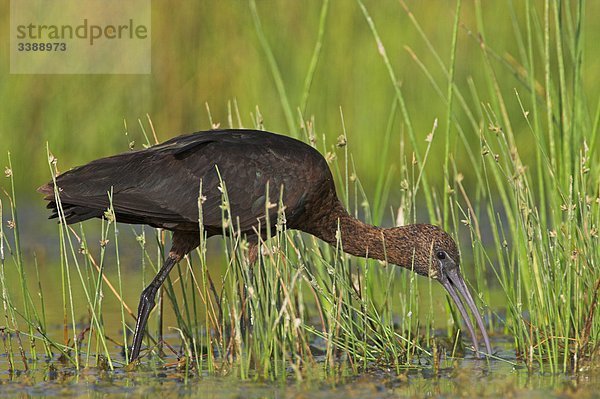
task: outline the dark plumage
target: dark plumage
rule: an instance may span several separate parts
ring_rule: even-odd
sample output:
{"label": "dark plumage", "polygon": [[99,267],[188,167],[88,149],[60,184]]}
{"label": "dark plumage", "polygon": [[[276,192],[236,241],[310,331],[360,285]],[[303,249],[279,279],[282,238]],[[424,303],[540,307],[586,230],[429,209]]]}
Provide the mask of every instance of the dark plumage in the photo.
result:
{"label": "dark plumage", "polygon": [[[65,220],[69,224],[103,216],[109,205],[108,193],[112,192],[112,203],[117,222],[145,224],[174,231],[171,252],[159,273],[141,296],[131,358],[136,359],[139,355],[143,333],[157,291],[173,266],[199,244],[199,221],[198,200],[202,183],[202,218],[205,230],[209,236],[222,234],[222,191],[225,186],[234,226],[247,236],[254,259],[257,233],[264,234],[267,218],[274,227],[277,221],[278,204],[281,198],[285,207],[286,228],[302,230],[332,244],[336,243],[336,232],[339,226],[344,251],[357,256],[381,259],[436,279],[445,286],[465,320],[477,351],[478,342],[468,315],[457,293],[463,296],[464,302],[474,315],[485,341],[487,352],[492,353],[481,317],[459,272],[459,253],[454,240],[440,228],[425,223],[391,228],[381,228],[365,224],[349,215],[337,197],[334,182],[326,161],[318,151],[303,142],[284,136],[262,131],[244,130],[216,130],[177,137],[144,150],[129,152],[96,160],[60,175],[56,180]],[[38,190],[44,194],[53,217],[59,217],[53,183],[49,182]],[[266,206],[267,192],[271,206]]]}

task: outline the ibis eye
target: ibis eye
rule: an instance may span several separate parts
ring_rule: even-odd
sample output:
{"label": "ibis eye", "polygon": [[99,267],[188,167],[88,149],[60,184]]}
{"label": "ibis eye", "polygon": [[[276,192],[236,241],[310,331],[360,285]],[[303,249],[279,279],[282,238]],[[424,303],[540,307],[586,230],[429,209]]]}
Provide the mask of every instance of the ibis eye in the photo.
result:
{"label": "ibis eye", "polygon": [[446,253],[443,251],[438,251],[436,255],[439,260],[444,260],[446,257]]}

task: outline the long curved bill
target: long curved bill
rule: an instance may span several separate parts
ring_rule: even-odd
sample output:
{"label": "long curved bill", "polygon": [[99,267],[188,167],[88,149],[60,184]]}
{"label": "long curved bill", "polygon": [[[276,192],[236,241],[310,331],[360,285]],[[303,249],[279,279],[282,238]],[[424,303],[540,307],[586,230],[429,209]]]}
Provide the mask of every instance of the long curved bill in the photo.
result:
{"label": "long curved bill", "polygon": [[445,275],[439,280],[455,303],[461,314],[469,331],[474,346],[476,357],[480,358],[479,348],[479,344],[470,318],[465,308],[465,304],[468,307],[475,318],[480,331],[483,337],[485,343],[487,354],[491,355],[492,351],[488,335],[484,325],[483,320],[471,295],[461,275],[458,266],[451,268],[443,268],[441,272]]}

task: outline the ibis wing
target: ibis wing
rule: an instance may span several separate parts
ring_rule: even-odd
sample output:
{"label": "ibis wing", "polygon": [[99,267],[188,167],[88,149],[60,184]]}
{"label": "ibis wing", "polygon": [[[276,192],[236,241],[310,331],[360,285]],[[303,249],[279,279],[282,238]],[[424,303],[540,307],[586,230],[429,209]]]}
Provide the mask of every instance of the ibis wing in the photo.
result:
{"label": "ibis wing", "polygon": [[[202,221],[204,225],[220,232],[225,219],[229,219],[235,228],[247,233],[255,228],[264,228],[268,222],[272,226],[276,223],[281,204],[286,209],[298,211],[306,194],[307,185],[299,185],[297,180],[303,172],[298,172],[298,166],[270,147],[254,140],[240,140],[233,145],[229,142],[214,142],[199,151],[187,152],[185,158],[179,160],[179,166],[187,170],[188,175],[193,177],[195,184],[187,187],[195,191],[189,191],[187,195],[192,196],[197,200],[201,181],[202,209]],[[194,202],[195,209],[188,209],[189,214],[193,214],[197,221],[198,213],[198,203]]]}
{"label": "ibis wing", "polygon": [[[220,232],[224,217],[230,216],[235,227],[248,232],[261,223],[263,227],[268,215],[271,226],[276,222],[279,200],[283,200],[285,206],[297,210],[304,197],[304,190],[287,190],[299,177],[297,167],[279,151],[275,151],[251,133],[235,134],[224,132],[183,136],[145,150],[122,154],[97,160],[67,172],[56,179],[67,222],[71,223],[94,217],[101,217],[110,204],[109,193],[118,220],[128,223],[141,223],[172,229],[195,229],[198,225],[198,199],[202,193],[202,223],[216,233]],[[57,216],[56,205],[52,200],[53,188],[50,184],[42,188]],[[230,215],[225,214],[224,209],[230,209]]]}
{"label": "ibis wing", "polygon": [[[177,168],[171,157],[144,156],[139,152],[122,154],[118,156],[98,160],[60,175],[57,179],[57,186],[67,222],[72,223],[92,217],[100,217],[112,205],[118,220],[130,223],[144,223],[164,227],[185,223],[198,223],[186,210],[187,201],[182,203],[181,199],[190,183],[191,177],[183,170]],[[47,199],[51,200],[49,207],[54,209],[54,218],[58,215],[57,205],[53,199],[53,187],[50,183],[41,190],[47,194]]]}

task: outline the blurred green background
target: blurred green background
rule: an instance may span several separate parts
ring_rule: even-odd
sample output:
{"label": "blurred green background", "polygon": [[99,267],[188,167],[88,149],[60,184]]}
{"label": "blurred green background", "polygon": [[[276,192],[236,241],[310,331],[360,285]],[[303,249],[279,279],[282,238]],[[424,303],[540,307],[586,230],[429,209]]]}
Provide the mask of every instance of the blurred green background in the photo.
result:
{"label": "blurred green background", "polygon": [[[210,128],[206,104],[210,106],[213,121],[227,128],[228,102],[236,100],[245,127],[254,127],[253,115],[259,107],[267,130],[300,136],[298,110],[301,106],[305,80],[318,35],[322,1],[257,1],[256,8],[266,37],[278,66],[294,120],[287,120],[266,54],[260,42],[250,4],[246,1],[179,2],[152,1],[152,74],[146,75],[9,75],[8,29],[0,30],[1,55],[0,104],[0,166],[6,166],[7,151],[11,151],[18,196],[33,197],[37,187],[49,179],[45,142],[59,161],[59,169],[64,170],[98,157],[128,150],[129,141],[135,140],[138,149],[144,141],[138,119],[148,128],[146,115],[150,115],[160,141],[181,134]],[[317,136],[326,135],[331,146],[342,132],[341,109],[358,174],[370,193],[384,160],[391,169],[400,163],[400,142],[406,131],[401,115],[395,118],[389,147],[384,148],[384,136],[395,97],[393,86],[372,34],[357,2],[345,0],[330,0],[321,51],[305,109],[301,110],[304,121],[314,117]],[[461,10],[455,79],[465,94],[469,92],[468,80],[472,79],[479,95],[465,98],[467,102],[493,102],[493,94],[485,91],[489,85],[482,71],[484,61],[478,38],[483,33],[487,45],[498,56],[494,59],[497,78],[508,101],[509,113],[522,114],[513,90],[526,90],[519,80],[522,59],[513,24],[524,16],[525,1],[482,1],[482,18],[487,31],[478,33],[474,2],[464,0]],[[439,132],[444,132],[445,102],[411,56],[412,51],[431,73],[445,96],[447,78],[410,19],[409,15],[399,0],[378,0],[364,2],[378,29],[405,98],[419,143],[423,146],[436,118],[440,120]],[[449,65],[455,3],[444,1],[406,1],[407,5],[426,33],[444,63]],[[588,2],[586,15],[585,84],[591,103],[596,103],[600,66],[595,45],[600,38],[600,30],[592,19],[600,13],[599,2]],[[434,140],[428,166],[434,190],[440,190],[442,162],[434,155],[443,153],[444,140]],[[521,155],[528,164],[528,143],[533,140],[525,127],[524,118],[514,118]],[[459,170],[466,176],[465,185],[469,185],[467,163],[462,164],[464,148],[455,133],[451,142]],[[5,27],[9,24],[9,1],[0,3],[0,19]],[[466,128],[467,137],[474,149],[479,148],[478,131]],[[543,2],[531,2],[538,10],[538,24],[543,22]],[[455,117],[462,121],[465,117],[456,105]],[[412,150],[406,137],[408,158]],[[542,37],[536,37],[541,53]],[[130,137],[125,137],[125,121]],[[399,184],[397,173],[393,186]]]}

